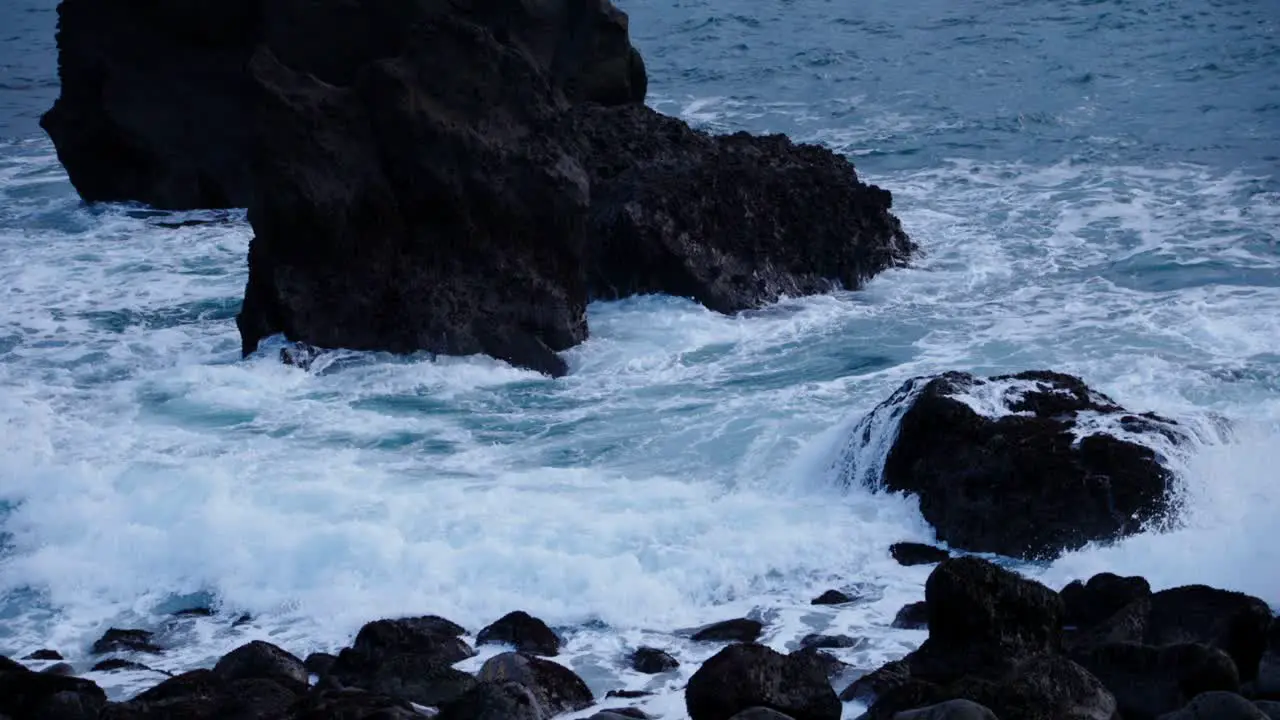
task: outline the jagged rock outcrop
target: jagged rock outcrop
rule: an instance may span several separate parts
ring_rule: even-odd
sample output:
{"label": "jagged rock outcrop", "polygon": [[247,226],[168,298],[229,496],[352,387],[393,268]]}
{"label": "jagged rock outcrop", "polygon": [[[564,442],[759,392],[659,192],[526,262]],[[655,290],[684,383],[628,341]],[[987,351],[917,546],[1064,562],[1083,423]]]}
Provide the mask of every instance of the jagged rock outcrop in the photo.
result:
{"label": "jagged rock outcrop", "polygon": [[258,47],[267,46],[285,65],[332,85],[350,85],[367,63],[400,55],[415,39],[419,24],[442,12],[465,17],[518,46],[538,69],[553,78],[568,97],[604,104],[642,102],[648,85],[642,58],[629,42],[627,16],[605,0],[523,2],[484,0],[453,4],[358,2],[310,2],[306,0],[177,0],[170,2],[133,2],[129,0],[62,0],[59,6],[58,48],[62,95],[42,120],[75,187],[86,201],[136,201],[169,209],[247,207],[254,196],[254,156],[260,145],[253,120],[259,97],[247,65]]}
{"label": "jagged rock outcrop", "polygon": [[642,58],[629,41],[626,15],[604,0],[474,0],[462,3],[379,3],[372,0],[190,0],[162,5],[65,0],[59,13],[63,96],[43,121],[73,182],[87,200],[137,200],[170,208],[248,205],[254,230],[244,306],[237,319],[246,355],[276,332],[313,347],[453,354],[483,353],[555,376],[568,370],[557,353],[587,338],[585,306],[590,299],[658,292],[690,297],[719,312],[734,312],[792,296],[860,286],[878,272],[906,261],[914,247],[891,212],[891,194],[859,181],[850,162],[830,151],[777,136],[711,136],[642,106],[647,83]]}
{"label": "jagged rock outcrop", "polygon": [[846,480],[918,496],[923,516],[950,547],[1030,559],[1050,558],[1090,542],[1112,540],[1135,533],[1169,516],[1172,476],[1155,447],[1174,448],[1187,438],[1175,422],[1155,415],[1131,413],[1075,377],[1047,370],[981,379],[960,371],[910,380],[856,426],[846,452]]}

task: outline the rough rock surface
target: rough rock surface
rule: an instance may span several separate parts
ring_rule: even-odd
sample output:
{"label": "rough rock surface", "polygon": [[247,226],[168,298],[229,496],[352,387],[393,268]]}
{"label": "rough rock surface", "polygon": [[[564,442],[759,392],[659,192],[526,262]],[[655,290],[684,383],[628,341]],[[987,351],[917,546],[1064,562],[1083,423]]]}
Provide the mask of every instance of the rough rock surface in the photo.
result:
{"label": "rough rock surface", "polygon": [[[246,67],[257,46],[268,46],[287,65],[333,85],[350,85],[367,63],[400,55],[415,37],[416,25],[431,17],[414,3],[310,2],[303,0],[189,0],[161,3],[138,3],[125,0],[63,0],[59,7],[59,71],[63,94],[42,120],[75,187],[87,201],[138,201],[169,209],[247,207],[252,201],[255,181],[253,163],[258,143],[252,118],[260,100]],[[644,102],[647,83],[642,57],[630,44],[627,16],[603,0],[575,3],[551,0],[533,3],[477,2],[452,11],[497,34],[503,35],[571,98],[607,104]]]}
{"label": "rough rock surface", "polygon": [[690,679],[686,689],[686,706],[692,720],[728,720],[738,713],[757,706],[776,710],[799,720],[838,720],[841,716],[841,705],[825,675],[811,664],[790,656],[782,655],[765,646],[749,643],[729,645],[704,663]]}
{"label": "rough rock surface", "polygon": [[982,379],[959,371],[910,380],[870,414],[854,431],[848,458],[856,458],[865,445],[879,440],[877,428],[898,428],[880,474],[866,463],[850,459],[851,481],[918,496],[922,513],[941,539],[956,548],[1030,559],[1050,558],[1093,541],[1108,541],[1138,532],[1148,524],[1168,517],[1171,476],[1155,450],[1134,438],[1167,445],[1178,443],[1182,432],[1171,420],[1130,413],[1076,377],[1045,370]]}
{"label": "rough rock surface", "polygon": [[481,645],[495,643],[511,645],[521,652],[538,655],[553,656],[558,655],[561,641],[554,631],[541,620],[522,611],[515,611],[506,615],[480,631],[477,637],[477,643]]}
{"label": "rough rock surface", "polygon": [[480,682],[494,684],[517,683],[531,691],[541,711],[548,716],[585,709],[593,704],[594,697],[584,681],[567,667],[531,654],[511,652],[497,655],[486,661],[477,677]]}
{"label": "rough rock surface", "polygon": [[1258,696],[1270,700],[1280,700],[1280,619],[1273,619],[1268,633],[1263,655],[1260,659],[1259,671],[1256,681],[1256,691]]}
{"label": "rough rock surface", "polygon": [[926,544],[907,542],[902,542],[890,545],[890,554],[898,563],[904,566],[911,566],[937,563],[947,559],[951,555],[945,550]]}
{"label": "rough rock surface", "polygon": [[953,699],[968,699],[991,708],[998,716],[1026,718],[1111,718],[1116,706],[1114,696],[1086,670],[1060,654],[1063,606],[1060,597],[1050,589],[979,558],[963,557],[945,560],[931,574],[926,584],[926,599],[929,615],[929,638],[915,652],[852,683],[840,697],[871,703],[871,718],[890,718],[896,713]]}
{"label": "rough rock surface", "polygon": [[162,648],[152,642],[153,633],[145,630],[109,628],[104,634],[92,647],[92,653],[99,654],[121,651],[128,651],[158,654],[162,652]]}
{"label": "rough rock surface", "polygon": [[36,673],[5,657],[0,656],[0,716],[7,716],[12,720],[94,720],[106,703],[106,695],[95,683],[82,679],[54,674]]}
{"label": "rough rock surface", "polygon": [[1150,585],[1146,579],[1139,577],[1121,577],[1112,573],[1099,573],[1084,583],[1075,580],[1060,591],[1065,607],[1064,624],[1082,629],[1094,627],[1130,604],[1151,594]]}
{"label": "rough rock surface", "polygon": [[630,664],[636,671],[647,674],[656,674],[670,671],[678,668],[680,664],[677,659],[667,652],[657,648],[647,647],[639,647],[630,657]]}
{"label": "rough rock surface", "polygon": [[910,629],[915,630],[928,628],[929,611],[927,602],[921,601],[906,605],[899,609],[890,626],[899,629]]}
{"label": "rough rock surface", "polygon": [[699,629],[692,636],[692,640],[700,642],[753,642],[759,638],[763,630],[763,624],[759,621],[747,618],[738,618],[714,623]]}
{"label": "rough rock surface", "polygon": [[1127,643],[1112,643],[1093,648],[1087,652],[1072,654],[1073,658],[1112,690],[1122,715],[1127,720],[1150,720],[1181,708],[1200,693],[1211,691],[1238,692],[1240,685],[1238,673],[1232,659],[1220,650],[1199,644],[1186,644],[1157,647]]}
{"label": "rough rock surface", "polygon": [[1198,643],[1222,650],[1235,662],[1241,681],[1253,681],[1257,676],[1267,643],[1267,631],[1273,622],[1270,609],[1264,600],[1241,593],[1217,589],[1201,585],[1191,585],[1161,591],[1134,601],[1104,621],[1087,630],[1071,635],[1069,646],[1080,651],[1106,643],[1125,642],[1159,646]]}
{"label": "rough rock surface", "polygon": [[429,706],[450,702],[475,686],[475,678],[451,666],[475,654],[473,649],[458,637],[465,630],[450,621],[433,616],[392,620],[379,620],[366,624],[357,635],[352,647],[342,650],[327,670],[321,684],[327,689],[357,688],[382,696],[387,696]]}
{"label": "rough rock surface", "polygon": [[171,678],[125,702],[108,705],[101,714],[101,720],[169,720],[174,717],[189,720],[272,720],[281,716],[301,697],[299,688],[283,685],[273,680],[256,678],[226,681],[211,670],[196,670]]}
{"label": "rough rock surface", "polygon": [[1267,716],[1257,706],[1237,694],[1229,692],[1208,692],[1198,696],[1185,707],[1177,711],[1161,716],[1160,720],[1268,720]]}
{"label": "rough rock surface", "polygon": [[894,715],[893,720],[997,720],[995,714],[989,709],[977,703],[968,700],[958,699],[912,710],[900,712]]}
{"label": "rough rock surface", "polygon": [[558,353],[587,338],[585,307],[589,299],[658,292],[693,298],[718,311],[735,312],[790,296],[859,287],[878,272],[905,262],[915,248],[891,213],[891,194],[859,181],[850,162],[828,150],[779,137],[711,136],[642,106],[646,84],[643,61],[630,43],[626,16],[605,0],[492,0],[464,3],[382,3],[371,0],[194,0],[136,5],[125,0],[66,0],[61,7],[60,55],[64,94],[43,121],[74,183],[89,200],[138,200],[165,207],[247,206],[254,231],[244,305],[237,319],[245,354],[275,333],[316,348],[489,355],[554,376],[568,371]]}
{"label": "rough rock surface", "polygon": [[234,650],[222,657],[214,667],[214,673],[226,681],[230,681],[255,678],[264,679],[271,679],[286,685],[292,684],[302,689],[308,686],[308,672],[299,659],[281,648],[263,641],[253,641]]}

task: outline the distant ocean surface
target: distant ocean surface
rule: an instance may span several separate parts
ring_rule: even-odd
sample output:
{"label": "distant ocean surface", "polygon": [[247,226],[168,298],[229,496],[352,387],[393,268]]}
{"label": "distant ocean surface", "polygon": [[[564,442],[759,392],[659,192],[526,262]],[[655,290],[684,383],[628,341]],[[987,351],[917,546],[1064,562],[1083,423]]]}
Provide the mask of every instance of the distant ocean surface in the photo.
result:
{"label": "distant ocean surface", "polygon": [[[955,369],[983,374],[1045,368],[1077,374],[1127,407],[1164,413],[1210,433],[1176,467],[1184,487],[1181,528],[1071,553],[1051,565],[1019,568],[1055,587],[1102,570],[1146,575],[1158,589],[1195,581],[1280,599],[1280,164],[1280,2],[989,0],[866,1],[624,0],[650,73],[650,105],[712,131],[780,132],[848,153],[864,179],[893,191],[896,212],[924,252],[913,267],[881,274],[863,291],[800,299],[734,317],[717,316],[686,300],[652,296],[591,306],[592,340],[566,354],[573,372],[555,381],[484,358],[405,358],[336,352],[307,373],[278,363],[273,348],[242,362],[235,328],[251,231],[241,213],[178,213],[230,222],[165,229],[174,218],[129,206],[83,207],[36,122],[57,95],[54,0],[8,0],[0,5],[0,483],[0,653],[16,656],[52,646],[85,671],[89,645],[109,626],[154,628],[173,650],[149,663],[172,672],[202,665],[248,639],[266,638],[297,654],[343,647],[365,620],[435,612],[476,630],[514,608],[543,617],[567,637],[565,660],[600,694],[615,688],[660,690],[643,708],[683,718],[682,682],[712,651],[674,636],[680,629],[748,614],[768,622],[764,643],[789,650],[808,632],[846,633],[868,643],[834,653],[859,668],[873,668],[914,648],[926,633],[888,628],[898,607],[921,598],[929,567],[901,568],[887,556],[891,542],[934,539],[913,501],[842,486],[832,461],[852,424],[911,376]],[[626,670],[623,653],[641,642],[669,647],[684,661],[681,678],[655,680]],[[118,699],[157,682],[154,673],[88,674]],[[824,589],[860,587],[871,600],[834,609],[808,605]],[[168,613],[207,604],[219,615],[175,621]]]}

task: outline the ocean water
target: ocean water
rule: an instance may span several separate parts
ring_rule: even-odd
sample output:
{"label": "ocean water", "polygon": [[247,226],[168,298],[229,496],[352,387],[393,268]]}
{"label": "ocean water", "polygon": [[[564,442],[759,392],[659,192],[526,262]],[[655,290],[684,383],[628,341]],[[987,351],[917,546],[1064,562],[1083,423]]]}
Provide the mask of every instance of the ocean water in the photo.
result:
{"label": "ocean water", "polygon": [[[0,652],[15,656],[53,646],[82,671],[94,662],[87,649],[107,627],[149,627],[174,649],[143,661],[171,672],[201,666],[248,639],[266,638],[298,654],[341,648],[364,621],[403,614],[440,613],[475,631],[510,610],[525,609],[558,627],[568,640],[563,657],[599,694],[618,688],[659,690],[640,706],[669,718],[683,718],[682,683],[715,648],[688,644],[681,630],[746,614],[768,622],[764,642],[784,651],[809,632],[846,633],[866,640],[835,655],[866,670],[912,650],[926,633],[888,628],[899,606],[921,598],[928,568],[899,568],[886,553],[891,542],[934,539],[913,500],[847,485],[841,459],[850,428],[909,377],[952,369],[984,374],[1044,367],[1076,374],[1130,409],[1168,414],[1195,430],[1198,440],[1170,458],[1182,485],[1177,526],[1019,569],[1056,587],[1103,570],[1146,575],[1158,589],[1197,581],[1252,593],[1280,607],[1280,551],[1273,539],[1280,492],[1280,3],[1255,1],[989,0],[854,3],[819,0],[625,0],[634,38],[650,68],[652,106],[714,131],[781,132],[848,153],[864,179],[894,191],[895,211],[924,251],[912,267],[882,274],[861,291],[798,299],[731,318],[676,298],[643,297],[591,306],[592,340],[567,353],[572,374],[554,381],[483,358],[410,358],[335,352],[306,372],[277,363],[273,347],[242,362],[235,325],[251,232],[241,213],[156,213],[132,206],[82,206],[35,123],[56,93],[52,0],[11,0],[0,13],[0,327]],[[642,642],[670,648],[684,664],[674,676],[642,677],[625,669],[624,653]],[[155,673],[88,674],[119,700],[157,681]],[[830,587],[862,591],[865,601],[836,608],[811,607],[808,600]],[[173,610],[209,605],[214,617],[178,620]],[[166,227],[196,217],[208,224]]]}

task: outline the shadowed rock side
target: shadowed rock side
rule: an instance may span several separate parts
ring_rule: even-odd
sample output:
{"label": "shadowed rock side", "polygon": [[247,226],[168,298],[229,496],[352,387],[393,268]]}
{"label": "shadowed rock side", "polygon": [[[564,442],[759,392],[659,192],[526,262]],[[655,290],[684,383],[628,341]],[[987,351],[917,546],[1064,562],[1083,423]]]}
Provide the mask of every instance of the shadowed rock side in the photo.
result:
{"label": "shadowed rock side", "polygon": [[247,207],[253,198],[256,100],[252,79],[245,69],[257,46],[266,44],[287,65],[333,85],[350,85],[368,62],[400,55],[415,37],[419,22],[444,13],[467,17],[509,39],[572,98],[601,103],[643,102],[647,84],[642,58],[629,43],[627,17],[605,0],[516,2],[512,0],[475,0],[466,3],[312,2],[308,0],[183,0],[179,2],[135,2],[131,0],[63,0],[60,4],[58,42],[62,95],[42,120],[76,189],[86,201],[137,201],[168,209]]}
{"label": "shadowed rock side", "polygon": [[636,294],[663,293],[692,298],[713,310],[728,314],[780,299],[858,287],[875,274],[905,261],[914,247],[891,212],[892,196],[887,190],[858,182],[853,166],[844,158],[820,146],[795,144],[783,135],[753,136],[743,133],[717,137],[691,129],[686,123],[640,106],[603,107],[584,105],[575,109],[575,132],[592,182],[588,282],[593,298],[612,299]]}
{"label": "shadowed rock side", "polygon": [[336,88],[285,67],[265,50],[251,64],[263,92],[261,135],[275,149],[260,165],[258,197],[248,213],[257,235],[251,243],[245,303],[237,319],[246,354],[264,337],[276,333],[320,347],[453,354],[482,353],[557,376],[566,370],[556,353],[586,339],[586,292],[580,277],[589,186],[585,173],[549,133],[563,101],[519,54],[475,26],[446,17],[421,31],[422,51],[432,57],[457,57],[449,74],[439,73],[437,64],[415,54],[366,66],[351,88]]}
{"label": "shadowed rock side", "polygon": [[629,41],[626,15],[604,0],[473,0],[463,3],[388,3],[352,0],[195,0],[123,12],[123,1],[65,0],[60,10],[63,96],[44,122],[72,179],[87,200],[138,200],[170,208],[246,205],[256,234],[249,252],[249,281],[238,323],[246,355],[274,333],[313,347],[490,356],[555,376],[567,370],[557,353],[586,339],[586,302],[647,292],[686,296],[724,313],[839,287],[856,288],[879,271],[905,262],[914,248],[891,213],[889,192],[859,182],[850,162],[824,148],[794,144],[783,136],[710,136],[644,107],[644,63]]}
{"label": "shadowed rock side", "polygon": [[[1168,516],[1173,476],[1152,446],[1177,446],[1186,435],[1174,422],[1151,414],[1132,414],[1075,377],[1045,370],[988,378],[956,372],[910,380],[857,427],[850,444],[851,480],[918,496],[923,517],[936,529],[938,539],[954,548],[1031,559],[1050,558],[1090,542],[1112,540],[1135,533]],[[880,477],[873,477],[864,464],[888,429],[895,428]]]}

